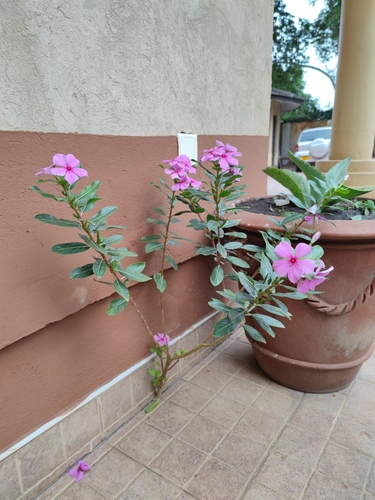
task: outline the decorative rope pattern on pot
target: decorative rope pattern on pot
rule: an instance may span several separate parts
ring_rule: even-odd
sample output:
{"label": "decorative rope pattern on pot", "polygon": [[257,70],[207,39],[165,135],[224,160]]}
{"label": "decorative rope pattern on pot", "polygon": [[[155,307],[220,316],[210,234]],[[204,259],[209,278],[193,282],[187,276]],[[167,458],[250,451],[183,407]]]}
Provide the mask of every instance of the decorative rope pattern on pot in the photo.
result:
{"label": "decorative rope pattern on pot", "polygon": [[372,281],[360,295],[352,301],[348,301],[342,304],[338,304],[336,305],[327,303],[326,301],[321,298],[318,298],[318,296],[310,296],[310,298],[306,299],[306,303],[311,307],[324,314],[331,315],[341,315],[352,312],[356,307],[364,303],[374,292],[375,280],[375,276]]}

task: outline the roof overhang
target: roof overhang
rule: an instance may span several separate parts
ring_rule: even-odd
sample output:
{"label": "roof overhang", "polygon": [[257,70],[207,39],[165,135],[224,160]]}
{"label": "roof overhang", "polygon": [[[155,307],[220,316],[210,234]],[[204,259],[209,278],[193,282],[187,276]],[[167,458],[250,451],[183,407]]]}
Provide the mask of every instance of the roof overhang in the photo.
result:
{"label": "roof overhang", "polygon": [[304,102],[305,98],[296,95],[290,92],[285,91],[273,88],[272,87],[271,96],[271,100],[275,101],[280,103],[280,111],[282,112],[291,111],[296,109]]}

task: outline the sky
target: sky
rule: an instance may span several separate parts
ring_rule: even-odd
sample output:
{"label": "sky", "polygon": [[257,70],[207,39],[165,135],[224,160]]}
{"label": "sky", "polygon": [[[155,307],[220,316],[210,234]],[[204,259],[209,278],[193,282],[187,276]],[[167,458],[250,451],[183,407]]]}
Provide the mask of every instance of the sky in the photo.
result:
{"label": "sky", "polygon": [[[306,83],[305,92],[312,95],[314,98],[318,98],[322,109],[328,109],[333,107],[334,95],[334,90],[332,84],[328,78],[318,71],[311,69],[304,69],[304,78]],[[312,21],[315,19],[324,6],[324,0],[318,0],[313,8],[309,3],[308,0],[284,0],[288,12],[289,12],[297,18],[301,18],[304,17]],[[310,59],[309,64],[315,66],[324,70],[329,69],[335,69],[337,65],[337,58],[335,57],[326,64],[321,63],[316,55],[313,47],[310,47],[307,52]]]}

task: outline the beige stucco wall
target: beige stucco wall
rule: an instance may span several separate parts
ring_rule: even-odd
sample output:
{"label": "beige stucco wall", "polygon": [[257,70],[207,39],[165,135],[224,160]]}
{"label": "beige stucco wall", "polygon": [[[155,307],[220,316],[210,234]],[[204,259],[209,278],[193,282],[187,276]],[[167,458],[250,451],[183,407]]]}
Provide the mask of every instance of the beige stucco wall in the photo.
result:
{"label": "beige stucco wall", "polygon": [[126,0],[18,0],[1,4],[2,43],[0,47],[0,96],[0,130],[23,130],[49,132],[74,132],[90,134],[127,135],[173,135],[182,131],[203,134],[268,135],[270,80],[273,0],[267,0],[203,0]]}

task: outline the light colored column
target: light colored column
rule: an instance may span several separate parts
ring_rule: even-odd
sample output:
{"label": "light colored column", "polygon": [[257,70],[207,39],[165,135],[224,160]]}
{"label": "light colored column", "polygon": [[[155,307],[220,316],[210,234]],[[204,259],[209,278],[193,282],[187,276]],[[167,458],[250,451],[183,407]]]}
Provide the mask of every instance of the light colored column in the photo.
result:
{"label": "light colored column", "polygon": [[[317,162],[316,166],[320,170],[325,172],[340,160],[351,156],[353,159],[349,168],[349,177],[347,184],[351,186],[375,186],[375,161],[372,157],[374,144],[375,124],[375,0],[343,0],[342,6],[338,66],[333,114],[332,132],[330,152],[330,160]],[[371,193],[375,198],[375,190]]]}

